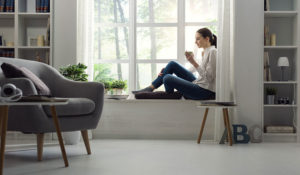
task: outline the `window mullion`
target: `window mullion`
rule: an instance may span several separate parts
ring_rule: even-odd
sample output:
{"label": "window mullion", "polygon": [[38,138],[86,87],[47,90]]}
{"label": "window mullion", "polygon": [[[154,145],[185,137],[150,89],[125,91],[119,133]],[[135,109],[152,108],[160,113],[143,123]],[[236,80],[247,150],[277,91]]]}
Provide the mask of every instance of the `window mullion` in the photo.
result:
{"label": "window mullion", "polygon": [[185,62],[184,52],[185,50],[185,0],[178,0],[178,21],[177,38],[177,58],[180,63],[184,64]]}
{"label": "window mullion", "polygon": [[136,48],[137,50],[136,43],[136,0],[129,0],[129,87],[129,92],[136,89]]}

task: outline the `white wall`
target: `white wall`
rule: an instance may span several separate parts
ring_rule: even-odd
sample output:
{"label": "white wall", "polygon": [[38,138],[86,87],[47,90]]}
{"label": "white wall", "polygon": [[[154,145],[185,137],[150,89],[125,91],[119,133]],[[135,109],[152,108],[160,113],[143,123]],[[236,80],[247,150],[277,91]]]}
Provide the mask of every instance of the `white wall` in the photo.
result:
{"label": "white wall", "polygon": [[[93,131],[93,138],[107,138],[130,139],[194,139],[196,143],[204,113],[204,109],[200,109],[196,107],[196,103],[194,101],[180,100],[171,100],[151,101],[140,100],[125,102],[114,100],[105,100],[103,112],[97,129]],[[210,109],[207,119],[203,135],[203,140],[210,140],[214,139],[214,111]]]}
{"label": "white wall", "polygon": [[262,113],[262,88],[263,90],[262,81],[262,64],[261,66],[263,55],[263,19],[264,15],[263,2],[262,0],[235,0],[235,44],[234,51],[235,59],[234,63],[235,75],[235,79],[236,99],[238,106],[237,116],[234,118],[237,118],[237,122],[245,124],[249,127],[255,124],[261,125]]}
{"label": "white wall", "polygon": [[77,9],[77,0],[54,0],[54,38],[54,42],[53,65],[55,68],[59,68],[66,65],[71,64],[76,64],[76,29],[77,25],[76,21]]}

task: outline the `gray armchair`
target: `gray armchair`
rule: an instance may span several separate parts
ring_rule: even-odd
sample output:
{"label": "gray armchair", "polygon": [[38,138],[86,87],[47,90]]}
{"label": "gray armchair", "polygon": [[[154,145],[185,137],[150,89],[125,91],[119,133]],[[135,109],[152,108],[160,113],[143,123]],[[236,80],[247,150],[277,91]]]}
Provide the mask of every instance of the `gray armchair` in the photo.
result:
{"label": "gray armchair", "polygon": [[[51,95],[58,97],[65,97],[70,98],[69,104],[56,107],[61,129],[61,131],[81,131],[82,135],[88,154],[91,154],[88,138],[87,129],[95,129],[97,126],[102,112],[104,95],[104,88],[103,84],[94,82],[76,82],[65,78],[55,69],[48,65],[38,62],[14,58],[6,58],[0,57],[0,65],[4,62],[12,64],[21,67],[25,67],[31,71],[36,75],[48,86],[51,91]],[[51,116],[51,112],[49,107],[43,107],[38,105],[36,106],[14,106],[9,109],[8,118],[8,131],[19,131],[25,133],[32,133],[37,135],[38,153],[38,160],[42,160],[43,134],[56,131]],[[37,91],[31,80],[26,78],[6,78],[0,69],[0,84],[1,86],[6,83],[12,83],[22,90],[24,96],[29,95],[36,95]]]}

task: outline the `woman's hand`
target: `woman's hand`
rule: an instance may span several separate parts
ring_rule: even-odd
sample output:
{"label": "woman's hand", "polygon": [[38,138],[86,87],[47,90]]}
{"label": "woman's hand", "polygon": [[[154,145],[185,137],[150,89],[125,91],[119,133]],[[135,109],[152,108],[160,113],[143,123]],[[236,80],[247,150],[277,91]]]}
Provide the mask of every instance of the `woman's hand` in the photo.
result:
{"label": "woman's hand", "polygon": [[163,74],[163,72],[164,68],[162,68],[159,74],[158,75],[158,76],[162,76]]}
{"label": "woman's hand", "polygon": [[185,55],[187,59],[195,68],[199,67],[198,63],[195,61],[193,52],[189,52],[187,51],[186,50]]}
{"label": "woman's hand", "polygon": [[196,63],[195,59],[194,61],[194,56],[193,52],[190,52],[186,51],[185,54],[187,60],[192,64]]}

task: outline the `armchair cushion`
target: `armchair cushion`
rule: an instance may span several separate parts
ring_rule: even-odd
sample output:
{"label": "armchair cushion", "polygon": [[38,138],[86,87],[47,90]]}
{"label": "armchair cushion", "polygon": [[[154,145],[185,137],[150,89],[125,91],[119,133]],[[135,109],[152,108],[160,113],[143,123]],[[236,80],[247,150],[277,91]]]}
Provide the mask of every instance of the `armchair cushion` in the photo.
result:
{"label": "armchair cushion", "polygon": [[[95,108],[95,104],[92,100],[85,98],[69,98],[69,102],[67,105],[57,106],[56,105],[56,110],[57,114],[59,117],[64,116],[73,116],[89,114],[93,112]],[[49,106],[43,106],[44,110],[48,116],[51,116],[51,111]]]}
{"label": "armchair cushion", "polygon": [[2,69],[4,74],[7,78],[16,78],[25,77],[31,80],[35,86],[38,91],[39,94],[42,95],[51,95],[50,90],[44,82],[33,73],[31,71],[24,67],[18,67],[12,64],[7,63],[3,63],[1,66]]}
{"label": "armchair cushion", "polygon": [[20,68],[19,67],[12,64],[7,63],[3,63],[1,66],[3,72],[6,78],[18,78],[23,77],[23,74]]}

